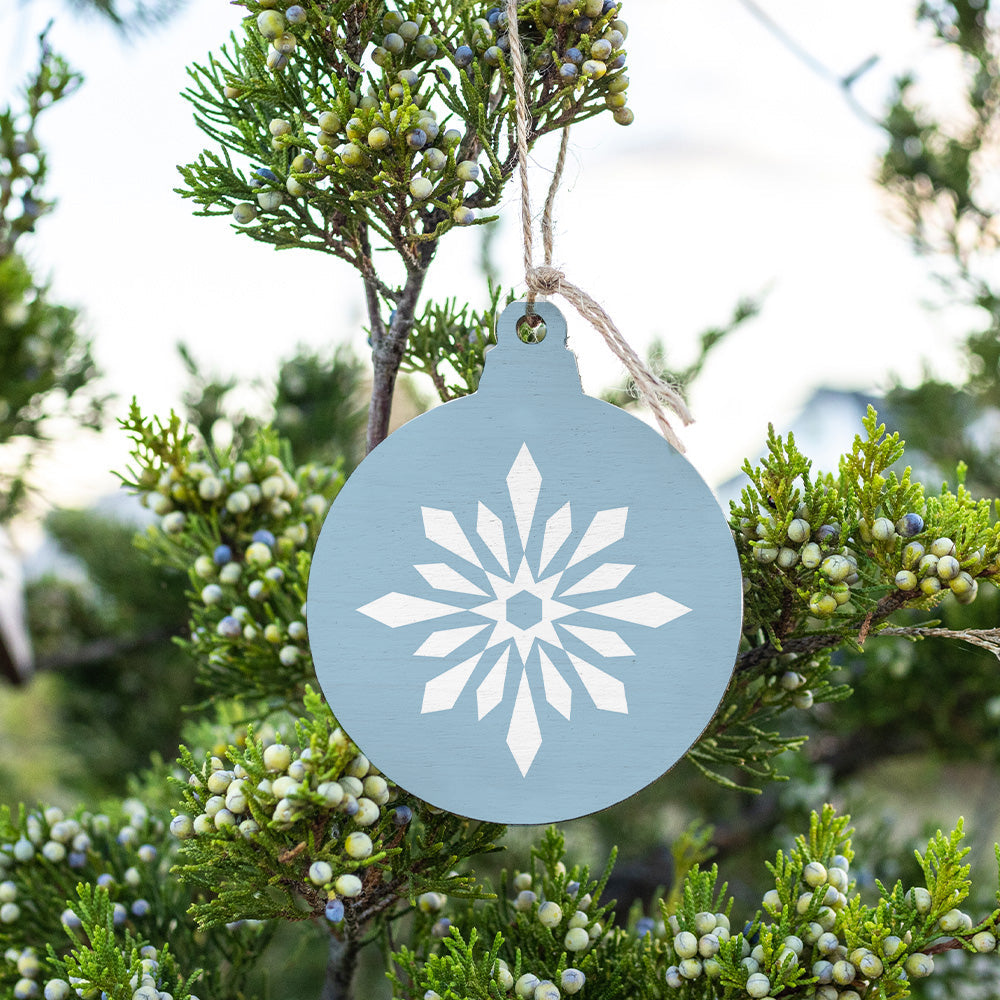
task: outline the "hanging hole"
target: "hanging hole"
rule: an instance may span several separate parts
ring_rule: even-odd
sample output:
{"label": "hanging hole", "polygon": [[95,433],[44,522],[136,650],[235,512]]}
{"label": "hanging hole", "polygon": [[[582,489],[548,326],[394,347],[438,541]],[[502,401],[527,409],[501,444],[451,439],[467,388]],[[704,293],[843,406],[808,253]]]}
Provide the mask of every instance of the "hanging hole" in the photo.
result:
{"label": "hanging hole", "polygon": [[526,314],[517,321],[516,327],[519,339],[526,344],[537,344],[544,340],[547,332],[545,323],[539,314]]}

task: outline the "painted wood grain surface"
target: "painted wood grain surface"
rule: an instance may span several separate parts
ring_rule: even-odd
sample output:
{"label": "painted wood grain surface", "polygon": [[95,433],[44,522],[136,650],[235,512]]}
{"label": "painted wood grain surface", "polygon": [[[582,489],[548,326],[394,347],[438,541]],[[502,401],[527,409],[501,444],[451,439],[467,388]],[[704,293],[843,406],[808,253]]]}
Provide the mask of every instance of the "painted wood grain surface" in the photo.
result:
{"label": "painted wood grain surface", "polygon": [[326,519],[314,557],[307,598],[310,641],[320,684],[343,727],[387,777],[434,805],[466,816],[510,823],[546,823],[598,811],[638,791],[674,764],[706,727],[727,685],[734,662],[741,621],[741,573],[728,525],[715,497],[691,465],[647,425],[622,410],[583,394],[575,357],[567,347],[565,319],[552,303],[535,304],[548,329],[540,343],[524,343],[515,332],[526,306],[515,302],[502,313],[478,392],[434,409],[400,428],[367,457],[342,490]]}

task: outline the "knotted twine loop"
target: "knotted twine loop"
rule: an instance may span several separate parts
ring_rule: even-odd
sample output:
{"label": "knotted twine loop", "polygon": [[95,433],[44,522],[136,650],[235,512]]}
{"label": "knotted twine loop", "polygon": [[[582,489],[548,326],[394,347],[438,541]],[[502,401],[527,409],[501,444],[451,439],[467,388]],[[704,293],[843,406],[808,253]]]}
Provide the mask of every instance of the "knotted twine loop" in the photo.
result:
{"label": "knotted twine loop", "polygon": [[602,335],[607,345],[623,365],[633,382],[639,395],[650,408],[663,435],[674,448],[683,454],[686,450],[671,426],[667,413],[668,408],[686,425],[693,423],[693,416],[676,389],[650,371],[621,333],[603,307],[582,289],[568,281],[564,273],[552,265],[553,239],[552,210],[564,167],[568,142],[568,128],[564,129],[559,155],[546,201],[542,223],[544,263],[535,267],[533,260],[533,229],[528,180],[528,145],[531,126],[528,112],[523,58],[518,27],[517,0],[507,0],[508,35],[515,93],[516,137],[521,193],[521,210],[525,276],[529,307],[537,295],[552,296],[560,293]]}

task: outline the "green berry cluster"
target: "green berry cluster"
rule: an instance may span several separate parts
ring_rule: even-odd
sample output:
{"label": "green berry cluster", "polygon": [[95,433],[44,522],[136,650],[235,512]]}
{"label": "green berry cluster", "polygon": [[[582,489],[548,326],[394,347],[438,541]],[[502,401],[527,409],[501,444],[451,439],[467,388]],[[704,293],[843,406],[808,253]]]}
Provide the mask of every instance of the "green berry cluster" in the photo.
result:
{"label": "green berry cluster", "polygon": [[[105,1000],[113,997],[122,1000],[199,1000],[191,991],[194,981],[207,978],[200,969],[187,976],[180,974],[173,944],[179,935],[177,920],[170,929],[171,944],[152,945],[145,936],[125,931],[123,935],[115,931],[114,906],[106,888],[82,884],[77,887],[76,911],[80,922],[79,939],[65,957],[53,961],[61,975],[46,984],[45,999],[61,998],[67,994],[90,1000]],[[208,995],[222,995],[225,988],[212,973],[204,984],[211,991]],[[202,948],[199,959],[221,958],[221,954],[209,956]],[[252,947],[250,940],[230,943]]]}
{"label": "green berry cluster", "polygon": [[127,426],[136,444],[136,468],[129,470],[129,484],[158,519],[148,530],[144,543],[160,561],[187,571],[192,585],[191,635],[186,644],[202,666],[203,679],[213,697],[249,697],[248,683],[259,697],[281,705],[297,699],[312,674],[307,639],[305,598],[311,552],[329,503],[342,484],[342,476],[330,467],[312,464],[290,471],[272,434],[264,432],[243,459],[227,461],[191,450],[192,443],[177,420],[167,425],[145,420],[136,408]]}
{"label": "green berry cluster", "polygon": [[[188,812],[176,812],[169,828],[173,835],[183,841],[204,837],[221,839],[237,837],[254,844],[263,827],[282,835],[294,830],[291,840],[297,842],[298,831],[321,825],[332,833],[313,851],[300,852],[284,880],[295,879],[298,898],[308,902],[314,914],[322,917],[330,900],[357,901],[364,893],[364,882],[380,881],[378,867],[370,879],[367,871],[385,860],[385,851],[375,851],[373,837],[380,839],[399,833],[399,816],[406,817],[409,808],[394,810],[399,791],[382,777],[338,727],[330,731],[325,748],[309,745],[296,754],[287,744],[250,739],[242,749],[231,748],[228,761],[215,756],[191,772],[183,798]],[[264,838],[261,853],[270,848],[270,838]]]}
{"label": "green berry cluster", "polygon": [[627,106],[629,79],[624,72],[626,64],[625,41],[628,36],[628,24],[618,16],[621,4],[615,0],[539,0],[534,10],[535,26],[549,43],[547,48],[534,52],[534,64],[539,73],[551,76],[561,86],[578,89],[585,84],[597,88],[616,123],[629,126],[634,120],[634,114]]}
{"label": "green berry cluster", "polygon": [[864,996],[906,996],[908,983],[934,972],[933,953],[959,948],[983,954],[996,951],[997,911],[978,924],[958,907],[968,890],[967,867],[962,866],[961,827],[949,836],[938,833],[919,860],[928,878],[928,887],[879,886],[880,900],[873,908],[863,903],[850,872],[852,855],[846,819],[827,806],[821,815],[813,814],[809,837],[799,837],[790,853],[780,852],[770,868],[776,885],[763,895],[761,911],[738,933],[730,932],[730,903],[720,912],[695,908],[706,903],[718,905],[726,887],[716,892],[717,872],[691,871],[685,880],[682,907],[666,916],[666,985],[688,997],[724,995],[769,1000],[782,996],[807,996],[825,1000],[860,1000]]}
{"label": "green berry cluster", "polygon": [[[173,854],[165,823],[137,797],[126,798],[114,814],[80,811],[70,816],[58,807],[23,809],[17,821],[0,816],[0,992],[20,1000],[64,1000],[77,985],[61,963],[70,951],[88,945],[87,911],[81,902],[81,890],[100,891],[107,904],[107,922],[121,943],[129,937],[164,941],[170,935],[184,952],[185,944],[170,926],[182,917],[191,897],[164,892],[163,884]],[[196,949],[203,957],[221,944],[216,935],[201,940]]]}
{"label": "green berry cluster", "polygon": [[907,604],[928,608],[949,593],[966,605],[976,599],[980,580],[1000,579],[1000,532],[992,521],[990,503],[974,500],[961,484],[954,494],[945,486],[939,496],[925,496],[923,487],[911,482],[908,468],[900,478],[889,469],[903,454],[898,435],[887,435],[871,407],[864,423],[868,438],[857,437],[852,451],[842,461],[839,475],[811,475],[810,463],[798,451],[791,436],[787,442],[771,434],[768,456],[758,468],[746,467],[753,486],[744,491],[741,504],[733,504],[734,528],[745,572],[745,591],[752,613],[747,620],[751,628],[780,624],[790,631],[798,627],[803,611],[818,621],[838,616],[860,622],[883,617]]}
{"label": "green berry cluster", "polygon": [[[288,743],[264,739],[249,730],[245,739],[199,762],[183,747],[181,759],[189,777],[180,783],[182,804],[170,823],[170,831],[181,843],[181,862],[177,869],[184,881],[212,892],[213,899],[192,909],[203,926],[276,917],[292,920],[319,918],[355,929],[406,897],[416,901],[422,910],[439,909],[450,886],[468,894],[471,884],[450,868],[454,861],[480,850],[499,828],[487,825],[476,826],[434,813],[387,781],[341,730],[320,696],[307,689],[305,700],[307,716],[295,725],[297,748]],[[439,840],[422,845],[414,831],[423,829],[428,822],[448,841],[463,842],[443,856]]]}
{"label": "green berry cluster", "polygon": [[[244,0],[246,38],[208,67],[195,67],[191,97],[206,132],[250,162],[250,176],[234,170],[231,160],[209,153],[182,170],[189,193],[205,206],[205,214],[228,212],[250,237],[281,246],[308,245],[343,257],[359,268],[366,252],[359,234],[375,231],[412,264],[416,253],[426,265],[432,244],[450,228],[491,220],[481,211],[497,205],[516,164],[511,128],[514,107],[506,9],[482,7],[477,0],[458,0],[441,11],[433,5],[401,0],[396,10],[349,12],[350,4],[304,5]],[[520,0],[518,11],[526,64],[533,69],[526,84],[533,124],[531,140],[606,110],[621,124],[630,124],[624,44],[628,29],[611,0]]]}
{"label": "green berry cluster", "polygon": [[[396,958],[406,977],[392,976],[397,988],[395,996],[416,1000],[448,996],[479,995],[515,1000],[558,1000],[563,997],[592,994],[613,1000],[631,996],[639,979],[633,979],[644,946],[623,930],[612,929],[611,905],[599,902],[613,865],[612,859],[600,880],[592,880],[586,867],[566,865],[563,836],[553,827],[545,832],[532,853],[530,868],[504,875],[498,894],[470,907],[454,907],[449,917],[438,917],[431,930],[431,937],[441,939],[425,957],[405,951]],[[484,951],[478,942],[492,939],[492,947]]]}
{"label": "green berry cluster", "polygon": [[[58,806],[24,811],[17,823],[0,821],[0,836],[10,839],[0,845],[0,944],[15,948],[22,928],[51,927],[53,920],[48,893],[40,892],[47,880],[56,880],[64,897],[75,883],[89,880],[112,888],[116,925],[143,920],[151,909],[143,895],[162,874],[160,860],[163,826],[138,799],[130,798],[122,802],[122,814],[116,823],[106,814],[84,812],[68,818]],[[69,930],[74,927],[74,915],[67,909],[55,917]]]}
{"label": "green berry cluster", "polygon": [[730,925],[728,916],[723,912],[715,913],[701,911],[696,914],[692,930],[682,929],[683,925],[676,916],[671,916],[669,922],[670,929],[674,934],[671,944],[677,963],[668,967],[665,973],[665,979],[668,986],[675,989],[682,987],[687,982],[704,976],[714,980],[719,978],[722,968],[716,957],[722,944],[730,939]]}

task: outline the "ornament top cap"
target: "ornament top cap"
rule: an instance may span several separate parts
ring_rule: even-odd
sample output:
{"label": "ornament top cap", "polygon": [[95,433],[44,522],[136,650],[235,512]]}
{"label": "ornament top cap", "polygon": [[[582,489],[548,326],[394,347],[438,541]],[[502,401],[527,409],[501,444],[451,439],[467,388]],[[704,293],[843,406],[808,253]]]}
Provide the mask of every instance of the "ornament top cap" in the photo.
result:
{"label": "ornament top cap", "polygon": [[[525,299],[508,304],[497,320],[497,344],[486,356],[482,384],[485,389],[505,388],[507,383],[513,383],[521,391],[537,389],[550,391],[554,388],[574,389],[582,394],[582,385],[575,356],[567,345],[567,322],[557,306],[548,302],[528,303]],[[545,324],[545,336],[541,341],[529,342],[522,340],[518,333],[518,328],[530,309]]]}

